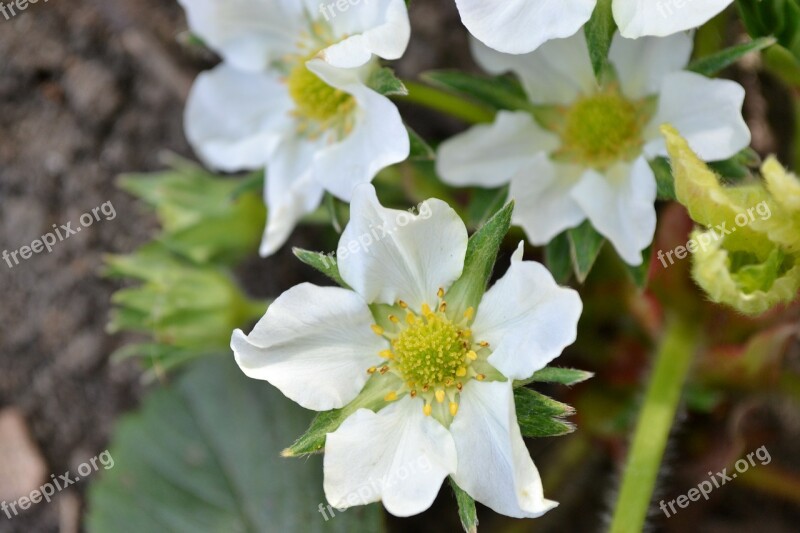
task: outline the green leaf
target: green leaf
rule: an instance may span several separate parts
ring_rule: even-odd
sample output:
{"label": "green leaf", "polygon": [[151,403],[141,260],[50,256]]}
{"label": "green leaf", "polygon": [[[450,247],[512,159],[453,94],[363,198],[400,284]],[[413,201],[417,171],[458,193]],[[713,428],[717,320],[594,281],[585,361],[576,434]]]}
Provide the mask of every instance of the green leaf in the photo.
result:
{"label": "green leaf", "polygon": [[596,231],[588,220],[577,227],[567,231],[570,245],[570,252],[576,277],[580,283],[584,283],[596,260],[606,239]]}
{"label": "green leaf", "polygon": [[455,316],[459,316],[470,307],[477,308],[485,291],[493,270],[500,246],[511,225],[511,217],[515,204],[511,202],[499,211],[469,239],[462,276],[453,284],[447,294],[447,301],[453,311]]}
{"label": "green leaf", "polygon": [[498,189],[491,189],[475,188],[468,205],[468,217],[471,227],[481,227],[507,203],[510,186],[506,185]]}
{"label": "green leaf", "polygon": [[514,387],[518,388],[534,382],[555,383],[570,386],[588,380],[595,375],[591,372],[576,369],[553,367],[547,367],[538,371],[532,376],[525,380],[514,381]]}
{"label": "green leaf", "polygon": [[451,476],[449,480],[457,501],[459,517],[463,528],[466,533],[477,533],[478,520],[476,508],[474,499],[456,484]]}
{"label": "green leaf", "polygon": [[481,76],[453,70],[441,70],[422,73],[421,78],[431,84],[440,87],[471,97],[496,109],[517,110],[531,110],[535,108],[529,101],[527,96],[516,80],[504,76],[498,77]]}
{"label": "green leaf", "polygon": [[436,157],[436,152],[417,132],[407,125],[406,128],[409,134],[410,148],[409,160],[421,161],[433,161]]}
{"label": "green leaf", "polygon": [[367,80],[367,86],[379,93],[385,96],[407,96],[408,90],[400,79],[396,77],[393,70],[387,67],[383,67],[374,71]]}
{"label": "green leaf", "polygon": [[720,161],[711,162],[707,164],[713,171],[725,179],[729,183],[733,181],[741,180],[752,177],[753,173],[752,169],[758,169],[762,163],[760,155],[751,148],[747,147],[728,159]]}
{"label": "green leaf", "polygon": [[772,37],[762,37],[749,42],[731,47],[711,55],[694,60],[686,69],[708,77],[714,76],[737,61],[744,56],[752,52],[759,51],[775,44],[778,41]]}
{"label": "green leaf", "polygon": [[522,387],[514,389],[514,396],[517,416],[522,435],[528,437],[544,437],[565,435],[574,431],[575,427],[572,423],[562,420],[563,417],[570,416],[575,413],[574,408],[527,388]]}
{"label": "green leaf", "polygon": [[552,239],[547,245],[545,249],[545,262],[557,283],[562,285],[568,283],[571,278],[573,273],[570,247],[570,243],[567,232],[563,232]]}
{"label": "green leaf", "polygon": [[664,157],[657,157],[649,162],[650,166],[653,171],[656,178],[657,188],[657,199],[664,201],[672,201],[676,200],[675,185],[670,164],[668,159]]}
{"label": "green leaf", "polygon": [[383,531],[382,514],[378,505],[354,508],[331,516],[326,507],[327,520],[321,515],[320,504],[327,505],[322,488],[322,465],[318,457],[301,462],[282,460],[279,455],[280,444],[287,436],[301,430],[310,415],[266,383],[245,378],[231,357],[205,359],[194,365],[169,388],[156,389],[146,398],[140,411],[123,419],[116,427],[109,452],[114,467],[101,472],[89,487],[87,529],[93,533],[138,533],[146,531],[167,531],[172,533],[297,531],[320,532],[365,532]]}
{"label": "green leaf", "polygon": [[599,0],[592,16],[584,28],[592,64],[597,79],[601,82],[608,67],[608,56],[613,36],[617,28],[612,11],[612,0]]}
{"label": "green leaf", "polygon": [[387,382],[397,379],[390,375],[375,374],[369,380],[362,391],[355,399],[343,408],[319,413],[315,417],[306,431],[292,445],[281,452],[284,457],[296,457],[323,452],[327,434],[335,431],[344,421],[348,417],[359,409],[365,408],[377,411],[388,403],[383,399],[387,390],[392,390]]}
{"label": "green leaf", "polygon": [[297,258],[306,265],[310,266],[328,277],[342,287],[349,288],[349,287],[340,276],[336,256],[310,251],[295,247],[292,251]]}

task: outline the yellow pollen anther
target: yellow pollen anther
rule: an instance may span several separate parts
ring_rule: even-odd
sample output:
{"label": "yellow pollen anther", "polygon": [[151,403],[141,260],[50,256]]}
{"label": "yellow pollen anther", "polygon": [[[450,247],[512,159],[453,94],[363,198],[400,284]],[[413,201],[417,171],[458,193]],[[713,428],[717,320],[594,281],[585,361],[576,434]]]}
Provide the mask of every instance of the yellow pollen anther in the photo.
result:
{"label": "yellow pollen anther", "polygon": [[414,314],[410,313],[409,312],[406,316],[406,320],[409,325],[414,325],[416,321],[416,318]]}
{"label": "yellow pollen anther", "polygon": [[388,366],[384,366],[380,368],[379,373],[382,375],[386,374],[389,370],[389,368]]}
{"label": "yellow pollen anther", "polygon": [[486,341],[481,341],[477,344],[482,347],[484,348],[489,347],[489,343]]}
{"label": "yellow pollen anther", "polygon": [[370,326],[372,327],[371,328],[374,333],[379,336],[383,336],[383,335],[385,331],[381,326],[374,324]]}
{"label": "yellow pollen anther", "polygon": [[411,390],[410,393],[411,398],[415,398],[417,395],[417,391],[415,390]]}
{"label": "yellow pollen anther", "polygon": [[424,384],[422,388],[423,392],[428,392],[429,388],[429,386],[428,384]]}
{"label": "yellow pollen anther", "polygon": [[474,307],[469,307],[464,313],[464,318],[468,320],[472,319],[474,315]]}
{"label": "yellow pollen anther", "polygon": [[437,295],[440,299],[444,297],[445,293],[444,289],[443,288],[439,288],[437,292]]}
{"label": "yellow pollen anther", "polygon": [[456,376],[461,377],[462,377],[466,376],[467,372],[466,368],[462,367],[459,367],[456,372]]}
{"label": "yellow pollen anther", "polygon": [[449,407],[449,411],[451,416],[456,416],[459,407],[458,403],[454,402],[450,402]]}
{"label": "yellow pollen anther", "polygon": [[445,397],[445,391],[440,389],[436,391],[435,396],[438,403],[442,403],[444,401]]}
{"label": "yellow pollen anther", "polygon": [[403,309],[407,309],[408,307],[407,303],[402,300],[398,300],[398,305]]}
{"label": "yellow pollen anther", "polygon": [[484,374],[477,374],[476,377],[477,380],[480,381],[484,381],[486,377]]}
{"label": "yellow pollen anther", "polygon": [[378,354],[382,357],[386,359],[391,359],[395,356],[391,350],[383,350]]}
{"label": "yellow pollen anther", "polygon": [[445,380],[444,384],[447,388],[448,387],[452,386],[454,382],[453,378],[449,377]]}
{"label": "yellow pollen anther", "polygon": [[370,374],[374,374],[377,370],[377,368],[373,366],[374,367],[371,367],[366,371]]}
{"label": "yellow pollen anther", "polygon": [[385,401],[389,402],[394,401],[397,399],[397,393],[393,391],[385,395],[384,400]]}
{"label": "yellow pollen anther", "polygon": [[441,312],[445,312],[447,307],[447,303],[446,302],[442,302],[439,307],[439,311]]}
{"label": "yellow pollen anther", "polygon": [[460,382],[459,381],[456,385],[456,387],[459,392],[462,391],[463,387],[463,384]]}
{"label": "yellow pollen anther", "polygon": [[391,322],[395,324],[398,324],[400,321],[397,317],[393,315],[389,315],[389,317],[388,317]]}
{"label": "yellow pollen anther", "polygon": [[432,412],[432,405],[430,404],[425,404],[423,408],[423,412],[425,416],[431,416]]}
{"label": "yellow pollen anther", "polygon": [[467,338],[471,337],[472,336],[472,332],[471,329],[464,329],[466,330],[462,330],[462,335]]}
{"label": "yellow pollen anther", "polygon": [[467,354],[467,356],[471,361],[477,360],[478,356],[476,352],[474,350],[470,350]]}
{"label": "yellow pollen anther", "polygon": [[432,315],[432,312],[429,305],[425,302],[422,306],[422,314],[426,317]]}

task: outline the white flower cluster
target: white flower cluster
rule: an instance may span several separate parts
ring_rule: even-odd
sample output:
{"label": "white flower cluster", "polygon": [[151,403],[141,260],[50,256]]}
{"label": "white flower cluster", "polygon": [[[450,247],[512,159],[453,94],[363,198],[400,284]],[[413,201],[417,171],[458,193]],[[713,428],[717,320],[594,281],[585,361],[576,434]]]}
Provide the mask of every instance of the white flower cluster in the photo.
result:
{"label": "white flower cluster", "polygon": [[[410,24],[405,0],[372,0],[327,13],[317,0],[182,0],[192,31],[223,58],[222,64],[198,77],[184,115],[189,140],[208,167],[228,171],[265,168],[265,199],[269,215],[260,254],[271,255],[286,242],[298,221],[319,206],[325,192],[351,204],[350,220],[341,238],[342,247],[383,227],[371,246],[338,258],[342,289],[302,284],[281,294],[249,335],[237,330],[231,339],[237,362],[248,376],[268,381],[301,406],[318,411],[338,410],[366,393],[379,399],[371,408],[357,409],[325,439],[325,495],[338,508],[380,500],[391,513],[405,517],[428,509],[448,475],[474,499],[500,513],[515,517],[537,517],[557,505],[544,497],[541,481],[522,438],[514,406],[513,381],[531,378],[574,341],[583,304],[575,290],[558,287],[545,266],[522,259],[522,246],[513,256],[507,273],[472,306],[453,287],[464,272],[469,239],[464,223],[446,203],[431,199],[401,227],[391,226],[398,212],[382,207],[370,183],[380,170],[409,158],[410,136],[394,103],[371,87],[382,60],[400,59],[410,40]],[[514,73],[520,81],[533,110],[499,112],[493,123],[479,125],[440,145],[436,171],[449,185],[493,188],[508,184],[516,207],[513,220],[537,246],[588,220],[628,264],[638,265],[656,230],[656,178],[648,162],[667,153],[657,127],[671,122],[704,160],[728,159],[750,143],[750,134],[740,114],[745,91],[735,82],[710,79],[685,70],[692,51],[691,28],[706,23],[732,0],[694,0],[667,11],[654,0],[613,0],[613,15],[619,29],[609,51],[610,79],[598,83],[582,27],[591,17],[598,0],[455,0],[464,24],[475,37],[472,51],[478,63],[490,74]],[[395,468],[422,458],[432,467],[398,481]]]}

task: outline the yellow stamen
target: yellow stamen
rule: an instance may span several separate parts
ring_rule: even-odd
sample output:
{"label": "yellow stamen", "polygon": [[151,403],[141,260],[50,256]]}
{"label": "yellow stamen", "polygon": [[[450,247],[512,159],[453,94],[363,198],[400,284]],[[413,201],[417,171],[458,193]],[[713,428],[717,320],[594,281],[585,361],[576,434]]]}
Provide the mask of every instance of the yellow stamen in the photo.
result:
{"label": "yellow stamen", "polygon": [[410,313],[409,312],[406,316],[406,320],[409,325],[414,325],[416,321],[416,318],[414,314]]}
{"label": "yellow stamen", "polygon": [[442,302],[439,307],[439,311],[441,312],[445,312],[447,307],[447,303],[446,302]]}
{"label": "yellow stamen", "polygon": [[439,288],[437,292],[437,295],[440,299],[444,297],[445,293],[444,289],[443,288]]}
{"label": "yellow stamen", "polygon": [[454,402],[450,402],[449,407],[449,411],[452,417],[456,416],[459,407],[458,403]]}
{"label": "yellow stamen", "polygon": [[466,376],[467,372],[467,369],[464,367],[459,367],[456,372],[456,376],[461,377],[462,377]]}
{"label": "yellow stamen", "polygon": [[384,401],[391,402],[396,400],[397,398],[397,393],[393,391],[385,395],[384,400]]}
{"label": "yellow stamen", "polygon": [[472,319],[474,315],[474,307],[469,307],[464,313],[464,318],[468,320]]}
{"label": "yellow stamen", "polygon": [[425,317],[429,317],[427,316],[432,315],[432,312],[429,305],[426,303],[425,302],[422,306],[422,313]]}
{"label": "yellow stamen", "polygon": [[397,317],[393,315],[389,315],[389,319],[392,323],[397,324],[400,322],[398,318]]}
{"label": "yellow stamen", "polygon": [[378,354],[382,357],[386,359],[391,359],[395,356],[391,350],[383,350]]}
{"label": "yellow stamen", "polygon": [[411,398],[415,398],[417,395],[417,391],[415,390],[411,390],[410,393]]}
{"label": "yellow stamen", "polygon": [[442,403],[444,401],[445,397],[445,391],[440,389],[436,391],[435,396],[438,403]]}
{"label": "yellow stamen", "polygon": [[407,303],[402,300],[398,300],[398,305],[403,309],[407,309],[408,307]]}
{"label": "yellow stamen", "polygon": [[423,408],[423,412],[425,416],[431,416],[432,412],[432,405],[430,404],[425,404],[425,406]]}
{"label": "yellow stamen", "polygon": [[482,347],[484,348],[489,347],[489,343],[486,341],[481,341],[477,344]]}
{"label": "yellow stamen", "polygon": [[478,356],[476,352],[474,350],[470,350],[467,354],[467,356],[470,360],[474,361],[477,360]]}
{"label": "yellow stamen", "polygon": [[486,378],[487,377],[483,374],[477,374],[476,377],[477,380],[480,381],[484,381]]}
{"label": "yellow stamen", "polygon": [[379,373],[382,375],[386,374],[389,370],[389,368],[388,366],[384,366],[380,368]]}
{"label": "yellow stamen", "polygon": [[377,370],[377,368],[373,366],[374,367],[371,367],[366,371],[370,374],[374,374]]}
{"label": "yellow stamen", "polygon": [[374,324],[370,326],[372,327],[371,328],[374,333],[379,336],[383,336],[383,335],[385,331],[381,326]]}

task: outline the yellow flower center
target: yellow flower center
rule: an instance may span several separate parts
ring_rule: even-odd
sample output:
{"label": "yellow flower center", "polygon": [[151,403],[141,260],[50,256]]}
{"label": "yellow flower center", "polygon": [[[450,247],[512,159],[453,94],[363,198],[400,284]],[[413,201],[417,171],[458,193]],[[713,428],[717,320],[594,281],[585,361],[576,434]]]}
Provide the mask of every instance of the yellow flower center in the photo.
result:
{"label": "yellow flower center", "polygon": [[327,129],[337,122],[346,120],[355,107],[355,100],[351,95],[329,85],[306,67],[306,62],[317,54],[313,54],[298,60],[288,75],[287,82],[289,93],[295,104],[295,114],[302,121],[308,121],[312,122],[321,129]]}
{"label": "yellow flower center", "polygon": [[459,370],[465,370],[468,363],[467,357],[468,345],[464,338],[462,330],[458,328],[443,314],[430,313],[422,320],[418,320],[401,332],[392,344],[396,366],[407,382],[424,387],[433,387],[444,384],[446,380],[453,383]]}
{"label": "yellow flower center", "polygon": [[627,99],[615,89],[610,89],[601,93],[581,98],[568,109],[564,125],[561,131],[562,147],[556,154],[557,158],[596,168],[603,169],[618,161],[631,160],[637,156],[643,144],[642,133],[643,126],[646,122],[646,110]]}
{"label": "yellow flower center", "polygon": [[443,289],[438,290],[438,305],[433,311],[428,304],[423,304],[420,313],[413,312],[402,300],[396,306],[406,314],[404,319],[390,314],[387,328],[377,325],[372,326],[373,332],[387,339],[390,348],[380,352],[380,356],[387,360],[384,365],[368,369],[369,373],[385,374],[390,372],[398,377],[399,388],[390,391],[383,399],[388,402],[394,401],[408,393],[413,399],[419,397],[424,400],[423,411],[448,426],[458,412],[460,393],[468,380],[505,379],[487,361],[491,351],[486,341],[475,342],[469,327],[474,315],[474,309],[470,308],[461,316],[454,319],[448,312]]}

